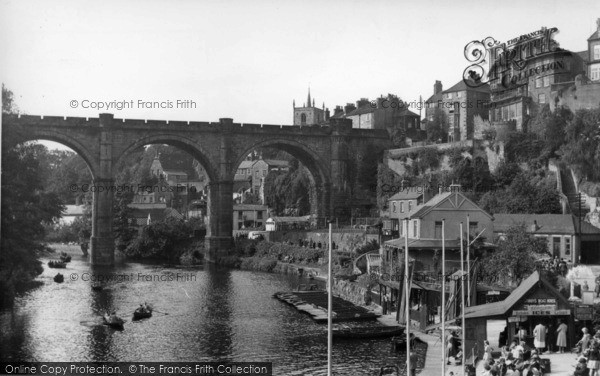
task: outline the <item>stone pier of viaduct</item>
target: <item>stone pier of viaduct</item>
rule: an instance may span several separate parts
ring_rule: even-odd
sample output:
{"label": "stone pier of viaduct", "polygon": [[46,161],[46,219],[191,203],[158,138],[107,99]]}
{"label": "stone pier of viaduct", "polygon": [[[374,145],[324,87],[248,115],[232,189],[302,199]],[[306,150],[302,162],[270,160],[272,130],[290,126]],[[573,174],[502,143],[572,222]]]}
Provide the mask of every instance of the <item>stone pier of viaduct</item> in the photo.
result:
{"label": "stone pier of viaduct", "polygon": [[15,115],[3,115],[2,137],[3,147],[11,147],[19,143],[34,140],[48,140],[60,143],[74,150],[85,160],[93,177],[93,185],[108,189],[96,189],[93,195],[91,250],[90,254],[92,265],[111,265],[114,261],[114,245],[112,205],[116,167],[137,149],[150,144],[166,144],[182,149],[190,154],[203,165],[209,177],[208,220],[206,241],[207,259],[212,260],[215,256],[228,253],[232,245],[233,202],[232,198],[234,176],[239,165],[251,151],[265,147],[277,148],[288,152],[304,164],[310,172],[313,192],[312,212],[319,217],[331,217],[336,198],[347,194],[346,172],[349,161],[354,154],[368,144],[375,146],[372,150],[381,150],[389,148],[389,138],[386,130],[352,129],[350,119],[332,119],[327,126],[291,126],[234,123],[232,119],[224,118],[217,122],[160,121],[153,120],[117,119],[111,114],[100,114],[98,118]]}

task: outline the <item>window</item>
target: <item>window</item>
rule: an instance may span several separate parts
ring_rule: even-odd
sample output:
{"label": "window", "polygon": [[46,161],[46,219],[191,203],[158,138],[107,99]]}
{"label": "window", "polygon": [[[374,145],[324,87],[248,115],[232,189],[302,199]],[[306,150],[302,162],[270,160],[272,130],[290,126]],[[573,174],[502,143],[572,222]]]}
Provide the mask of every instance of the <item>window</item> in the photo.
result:
{"label": "window", "polygon": [[477,232],[478,222],[469,221],[469,235],[472,236],[477,236]]}
{"label": "window", "polygon": [[441,221],[439,222],[435,222],[434,237],[434,238],[439,239],[443,238],[442,237],[442,223]]}
{"label": "window", "polygon": [[539,104],[545,104],[546,102],[546,95],[542,93],[538,95],[538,100]]}
{"label": "window", "polygon": [[258,211],[257,214],[257,219],[263,219],[263,213],[262,211]]}
{"label": "window", "polygon": [[413,234],[414,238],[418,238],[417,234],[418,230],[418,227],[416,219],[414,222],[413,220]]}
{"label": "window", "polygon": [[266,177],[267,173],[267,170],[263,170],[263,177]]}
{"label": "window", "polygon": [[590,78],[595,81],[598,80],[600,80],[600,66],[595,66],[591,68]]}
{"label": "window", "polygon": [[571,238],[567,236],[567,237],[564,238],[565,242],[565,255],[570,255],[571,253]]}
{"label": "window", "polygon": [[536,78],[535,83],[535,87],[537,88],[541,88],[542,86],[542,78]]}
{"label": "window", "polygon": [[596,44],[593,48],[593,60],[600,60],[600,44]]}
{"label": "window", "polygon": [[452,99],[452,93],[447,93],[447,99]]}
{"label": "window", "polygon": [[550,76],[546,76],[544,77],[543,78],[543,83],[544,87],[548,87],[550,84]]}
{"label": "window", "polygon": [[412,201],[408,201],[408,211],[410,212],[412,208]]}
{"label": "window", "polygon": [[302,125],[306,124],[306,114],[302,113],[301,116],[301,124],[304,124]]}
{"label": "window", "polygon": [[396,211],[396,202],[394,202],[396,201],[392,202],[392,212],[395,213]]}
{"label": "window", "polygon": [[461,98],[462,94],[462,92],[457,92],[457,98]]}
{"label": "window", "polygon": [[238,218],[242,218],[243,216],[243,211],[238,211]]}
{"label": "window", "polygon": [[552,244],[553,256],[560,256],[561,240],[561,238],[556,236],[552,238]]}
{"label": "window", "polygon": [[404,213],[404,202],[400,202],[400,212],[403,213]]}

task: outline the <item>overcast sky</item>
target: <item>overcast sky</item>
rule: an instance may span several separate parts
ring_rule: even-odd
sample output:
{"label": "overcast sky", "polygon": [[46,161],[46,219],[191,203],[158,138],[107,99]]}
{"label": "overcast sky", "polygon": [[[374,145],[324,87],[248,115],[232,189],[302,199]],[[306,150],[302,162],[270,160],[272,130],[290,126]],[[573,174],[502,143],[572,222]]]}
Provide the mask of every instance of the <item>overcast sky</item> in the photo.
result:
{"label": "overcast sky", "polygon": [[[578,51],[587,49],[587,39],[596,28],[596,19],[600,17],[600,1],[431,1],[245,1],[45,1],[18,1],[0,1],[0,72],[2,81],[12,90],[21,112],[34,115],[82,116],[97,117],[99,112],[112,112],[119,118],[214,121],[226,116],[243,123],[292,124],[292,100],[300,106],[306,99],[308,85],[319,108],[323,102],[330,108],[365,97],[372,99],[382,94],[395,93],[408,102],[431,96],[436,78],[448,88],[460,80],[467,63],[463,55],[464,46],[470,41],[490,36],[505,41],[545,26],[559,28],[556,39],[563,48]],[[137,101],[171,101],[175,104],[178,99],[196,101],[196,109],[140,109]],[[80,106],[85,101],[135,101],[134,109],[100,111]],[[71,100],[78,100],[77,108],[70,107]]]}

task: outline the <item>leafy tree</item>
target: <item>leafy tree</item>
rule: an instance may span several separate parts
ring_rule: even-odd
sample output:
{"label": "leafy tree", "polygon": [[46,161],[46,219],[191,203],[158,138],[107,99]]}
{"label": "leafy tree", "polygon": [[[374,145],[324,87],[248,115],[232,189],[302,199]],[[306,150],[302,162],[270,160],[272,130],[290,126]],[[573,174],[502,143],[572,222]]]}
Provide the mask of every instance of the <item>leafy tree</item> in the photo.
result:
{"label": "leafy tree", "polygon": [[539,238],[527,233],[525,224],[519,224],[509,228],[504,239],[499,241],[497,250],[483,259],[481,264],[483,269],[485,282],[492,284],[518,285],[521,281],[530,275],[535,270],[535,254],[542,255],[548,253],[547,243],[545,239]]}
{"label": "leafy tree", "polygon": [[494,182],[495,188],[504,188],[510,185],[517,175],[521,173],[521,169],[517,163],[510,163],[503,160],[498,166],[496,170],[493,175]]}
{"label": "leafy tree", "polygon": [[292,209],[300,215],[306,215],[310,213],[311,185],[308,174],[310,173],[295,159],[291,159],[289,171],[271,172],[266,176],[264,190],[266,203],[273,212],[280,215]]}
{"label": "leafy tree", "polygon": [[436,142],[439,140],[442,142],[447,142],[448,136],[448,126],[449,128],[447,117],[443,110],[437,107],[434,112],[433,119],[427,122],[426,126],[427,140],[429,141]]}
{"label": "leafy tree", "polygon": [[5,114],[14,114],[18,113],[18,108],[14,101],[14,96],[12,92],[8,88],[7,89],[3,83],[2,85],[2,113]]}
{"label": "leafy tree", "polygon": [[45,192],[39,171],[39,159],[38,154],[39,148],[35,145],[29,143],[10,148],[3,146],[2,151],[2,163],[1,238],[0,267],[0,292],[3,304],[11,304],[15,289],[29,282],[44,270],[37,258],[37,252],[45,249],[43,242],[45,231],[44,224],[53,222],[60,217],[64,207],[56,194]]}
{"label": "leafy tree", "polygon": [[565,130],[567,143],[559,149],[563,160],[567,162],[583,176],[592,181],[600,182],[600,108],[590,110],[581,110],[577,111],[572,119],[568,122]]}
{"label": "leafy tree", "polygon": [[534,214],[553,213],[557,214],[561,212],[561,208],[558,193],[551,178],[543,175],[537,175],[532,172],[521,172],[516,175],[510,185],[506,188],[488,192],[480,199],[479,206],[491,213],[532,213]]}

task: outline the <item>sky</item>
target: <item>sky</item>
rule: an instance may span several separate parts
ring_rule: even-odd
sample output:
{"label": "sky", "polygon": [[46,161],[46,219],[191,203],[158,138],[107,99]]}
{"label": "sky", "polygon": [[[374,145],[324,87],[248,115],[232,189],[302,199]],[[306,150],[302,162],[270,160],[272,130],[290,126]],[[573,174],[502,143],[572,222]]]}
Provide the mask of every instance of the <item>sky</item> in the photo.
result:
{"label": "sky", "polygon": [[[600,1],[423,1],[273,1],[269,0],[193,1],[0,1],[0,79],[13,93],[20,112],[32,115],[97,117],[100,112],[113,112],[116,118],[203,121],[215,121],[226,116],[239,123],[292,124],[292,100],[300,107],[306,100],[308,87],[319,108],[324,103],[330,109],[365,97],[371,99],[391,92],[410,102],[428,98],[432,93],[435,80],[441,80],[446,89],[461,80],[463,71],[468,65],[463,53],[466,43],[490,36],[502,42],[544,27],[558,27],[555,37],[561,47],[576,51],[587,50],[587,38],[596,30],[596,19],[600,17]],[[127,101],[131,108],[97,109],[93,103]],[[172,108],[149,107],[139,101],[171,103]],[[177,108],[177,100],[194,102],[196,108]]]}

